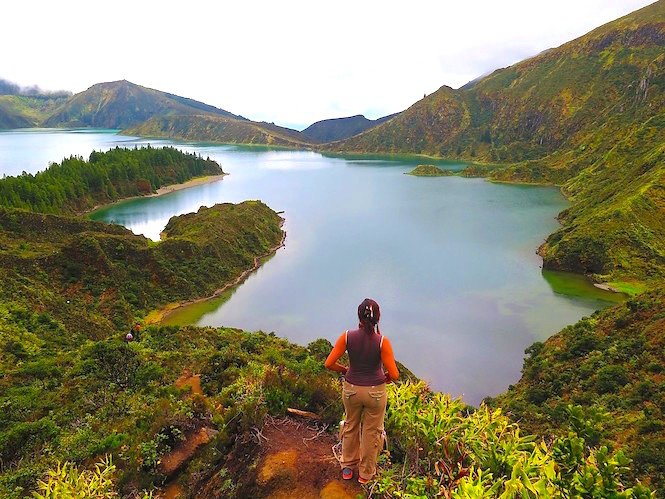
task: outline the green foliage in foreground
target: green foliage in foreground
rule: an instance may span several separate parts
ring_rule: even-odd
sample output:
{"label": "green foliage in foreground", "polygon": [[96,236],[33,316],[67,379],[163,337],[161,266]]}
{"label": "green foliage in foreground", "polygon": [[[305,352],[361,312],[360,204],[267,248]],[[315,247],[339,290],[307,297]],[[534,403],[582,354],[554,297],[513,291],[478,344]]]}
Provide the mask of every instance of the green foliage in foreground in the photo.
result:
{"label": "green foliage in foreground", "polygon": [[[36,499],[74,499],[81,498],[110,499],[118,496],[114,489],[113,474],[117,470],[109,455],[96,464],[93,470],[80,470],[71,462],[58,463],[55,469],[49,471],[45,481],[39,481],[39,492],[33,492],[32,496]],[[141,499],[148,499],[152,497],[151,493],[144,493]]]}
{"label": "green foliage in foreground", "polygon": [[523,435],[517,424],[513,423],[498,410],[493,410],[484,405],[474,411],[459,399],[453,400],[446,394],[433,393],[422,383],[389,385],[389,399],[385,426],[390,439],[392,462],[384,462],[385,469],[378,475],[371,487],[372,494],[381,497],[447,497],[459,499],[486,498],[534,498],[538,497],[567,498],[597,497],[630,498],[654,498],[648,489],[640,485],[628,486],[626,478],[630,461],[622,452],[610,453],[606,447],[589,449],[583,437],[572,432],[548,445],[531,435]]}
{"label": "green foliage in foreground", "polygon": [[92,152],[88,160],[73,156],[58,163],[53,163],[45,170],[34,175],[26,173],[20,176],[0,178],[0,206],[25,209],[43,213],[67,214],[84,212],[98,205],[133,196],[150,194],[164,185],[181,183],[197,176],[223,174],[221,167],[215,162],[192,153],[185,153],[171,147],[155,148],[149,147],[129,149],[117,147],[107,152]]}
{"label": "green foliage in foreground", "polygon": [[527,349],[521,380],[506,393],[491,402],[501,407],[526,430],[540,435],[564,436],[572,429],[581,435],[581,427],[588,443],[623,450],[633,461],[633,474],[645,483],[651,484],[661,494],[665,493],[665,350],[665,288],[632,299],[623,304],[598,312],[563,330],[542,343],[536,343]]}
{"label": "green foliage in foreground", "polygon": [[[84,341],[66,348],[52,347],[22,354],[19,360],[11,357],[1,364],[3,375],[0,379],[0,403],[2,418],[0,426],[0,498],[17,498],[36,488],[38,479],[47,479],[47,470],[52,469],[57,483],[69,483],[58,486],[79,488],[90,482],[90,471],[75,472],[74,466],[82,467],[105,454],[111,454],[116,467],[115,489],[123,494],[135,490],[148,489],[166,479],[159,465],[162,457],[189,435],[205,427],[219,431],[202,453],[187,465],[188,488],[195,489],[222,465],[235,441],[261,425],[266,414],[283,415],[289,406],[321,413],[329,423],[337,419],[341,411],[338,383],[334,375],[325,370],[315,347],[312,351],[264,333],[247,333],[239,330],[189,327],[149,327],[142,334],[141,341],[128,344],[119,339]],[[191,396],[187,387],[179,389],[174,384],[185,370],[199,374],[204,396]],[[28,326],[16,328],[28,337],[39,317],[26,312]],[[107,473],[102,473],[97,483],[106,482]],[[39,340],[39,329],[32,333]],[[71,463],[57,468],[64,461]]]}

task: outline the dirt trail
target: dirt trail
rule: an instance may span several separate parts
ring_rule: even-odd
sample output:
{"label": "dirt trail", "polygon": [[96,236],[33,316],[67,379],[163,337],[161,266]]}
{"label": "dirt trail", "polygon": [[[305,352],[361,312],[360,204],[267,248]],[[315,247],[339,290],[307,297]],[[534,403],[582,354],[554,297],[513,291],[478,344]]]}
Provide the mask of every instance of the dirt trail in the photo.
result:
{"label": "dirt trail", "polygon": [[338,462],[333,453],[332,447],[337,443],[336,437],[302,421],[287,417],[282,419],[268,419],[262,433],[262,443],[258,469],[256,497],[279,499],[293,498],[354,499],[359,496],[364,497],[363,489],[356,480],[346,481],[342,480]]}
{"label": "dirt trail", "polygon": [[189,370],[185,370],[181,376],[176,380],[176,387],[181,389],[186,386],[190,387],[191,393],[193,395],[199,395],[204,396],[201,386],[200,374],[192,375]]}
{"label": "dirt trail", "polygon": [[[356,480],[345,481],[341,479],[340,467],[333,451],[337,438],[321,428],[320,423],[299,417],[275,418],[268,416],[263,429],[254,436],[261,444],[254,446],[250,453],[257,464],[255,484],[247,484],[253,498],[280,499],[354,499],[365,496],[364,490]],[[190,433],[180,445],[161,459],[160,470],[167,476],[176,476],[176,472],[203,446],[209,442],[216,432],[213,428],[202,427]],[[164,499],[171,499],[189,497],[206,497],[208,493],[205,488],[197,492],[187,491],[179,482],[171,481],[155,496]],[[200,375],[194,375],[186,369],[176,382],[178,388],[189,387],[191,395],[204,396],[200,382]],[[237,480],[242,481],[249,469],[234,470]]]}

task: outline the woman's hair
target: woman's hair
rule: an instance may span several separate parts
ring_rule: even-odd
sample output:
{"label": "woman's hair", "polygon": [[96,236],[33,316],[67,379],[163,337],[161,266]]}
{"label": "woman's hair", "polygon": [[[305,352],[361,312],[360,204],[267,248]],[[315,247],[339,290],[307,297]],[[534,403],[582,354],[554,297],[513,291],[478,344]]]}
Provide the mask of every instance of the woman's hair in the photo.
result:
{"label": "woman's hair", "polygon": [[380,310],[377,302],[366,297],[358,307],[358,316],[362,329],[369,334],[380,331],[378,329],[378,324],[380,317]]}

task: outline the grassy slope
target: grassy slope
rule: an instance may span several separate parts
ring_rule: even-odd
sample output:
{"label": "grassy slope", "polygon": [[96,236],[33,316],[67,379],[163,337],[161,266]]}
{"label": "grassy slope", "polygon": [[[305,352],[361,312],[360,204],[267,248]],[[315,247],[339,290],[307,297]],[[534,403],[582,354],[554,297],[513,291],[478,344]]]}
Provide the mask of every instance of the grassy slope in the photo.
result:
{"label": "grassy slope", "polygon": [[[641,479],[658,487],[661,493],[665,492],[665,336],[665,288],[661,287],[616,307],[599,312],[563,330],[543,343],[537,343],[528,349],[521,380],[505,394],[495,399],[494,403],[503,407],[527,430],[542,435],[565,435],[572,428],[583,429],[591,443],[599,442],[623,449],[634,459],[635,472]],[[571,413],[566,408],[570,405],[579,405],[584,409]]]}
{"label": "grassy slope", "polygon": [[314,142],[299,132],[270,124],[236,120],[217,116],[205,115],[187,115],[183,116],[156,117],[124,131],[125,134],[152,137],[162,137],[207,142],[250,144],[261,144],[303,148],[309,146]]}
{"label": "grassy slope", "polygon": [[51,127],[69,127],[73,126],[123,129],[137,124],[157,115],[192,114],[208,113],[236,119],[243,119],[228,112],[200,102],[141,86],[124,80],[93,85],[88,89],[71,97],[45,119],[42,126]]}
{"label": "grassy slope", "polygon": [[0,95],[0,129],[26,128],[38,126],[48,115],[67,99],[64,97],[51,98],[39,96],[35,97],[14,95]]}
{"label": "grassy slope", "polygon": [[[2,209],[0,213],[0,264],[3,274],[0,297],[9,303],[14,302],[46,312],[89,338],[102,338],[152,309],[170,302],[206,296],[253,266],[254,257],[264,255],[281,241],[280,217],[260,202],[246,202],[239,205],[225,204],[209,209],[202,208],[198,215],[186,215],[171,221],[165,241],[156,244],[121,227],[74,218]],[[190,227],[186,235],[179,236],[183,226]]]}
{"label": "grassy slope", "polygon": [[[172,383],[184,367],[205,372],[217,383],[216,401],[239,412],[245,407],[236,403],[237,391],[246,390],[246,381],[226,391],[220,389],[242,375],[259,382],[269,369],[266,362],[249,362],[258,345],[275,346],[265,353],[281,360],[283,355],[305,361],[307,353],[280,340],[242,335],[238,332],[171,328],[147,333],[141,345],[125,346],[121,340],[134,318],[168,302],[205,296],[232,280],[281,241],[280,217],[259,201],[248,201],[238,205],[224,204],[170,220],[166,241],[156,244],[121,227],[69,217],[0,208],[0,354],[0,428],[0,496],[23,496],[20,487],[31,486],[56,456],[81,462],[106,450],[115,450],[128,471],[127,480],[149,481],[157,476],[151,456],[164,450],[175,433],[203,425],[211,415],[208,407],[182,401]],[[300,389],[311,395],[317,384],[309,383],[307,388],[292,386],[279,396],[297,397]],[[248,410],[234,425],[250,424],[263,408]],[[235,425],[219,438],[227,445]],[[217,369],[214,362],[228,362]],[[301,378],[293,374],[294,385]],[[155,436],[166,431],[167,437]]]}
{"label": "grassy slope", "polygon": [[615,282],[619,281],[618,286],[629,289],[634,281],[654,285],[665,280],[665,115],[660,115],[648,119],[623,140],[618,140],[604,156],[565,184],[563,189],[572,197],[573,205],[559,216],[564,226],[549,237],[540,251],[546,268],[556,268],[594,274],[597,279]]}
{"label": "grassy slope", "polygon": [[[420,153],[490,162],[509,163],[541,158],[585,145],[590,135],[611,118],[616,121],[614,128],[624,130],[659,112],[662,108],[665,31],[665,2],[659,2],[599,28],[575,40],[492,74],[458,90],[444,86],[387,122],[360,135],[334,144],[334,148],[347,151]],[[552,160],[547,166],[566,169],[571,167]],[[561,176],[571,176],[567,170]]]}

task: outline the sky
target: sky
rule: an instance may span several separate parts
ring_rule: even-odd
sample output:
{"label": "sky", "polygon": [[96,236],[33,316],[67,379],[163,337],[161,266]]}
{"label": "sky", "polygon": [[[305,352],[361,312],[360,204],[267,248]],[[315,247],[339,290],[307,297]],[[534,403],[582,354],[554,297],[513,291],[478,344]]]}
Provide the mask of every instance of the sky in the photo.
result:
{"label": "sky", "polygon": [[49,90],[83,91],[95,83],[125,79],[134,83],[196,99],[246,117],[300,129],[322,119],[362,114],[372,119],[402,110],[443,85],[458,87],[475,78],[565,43],[603,24],[653,2],[649,0],[475,0],[453,1],[296,0],[188,1],[116,0],[112,2],[12,0],[3,4],[0,34],[0,78]]}

